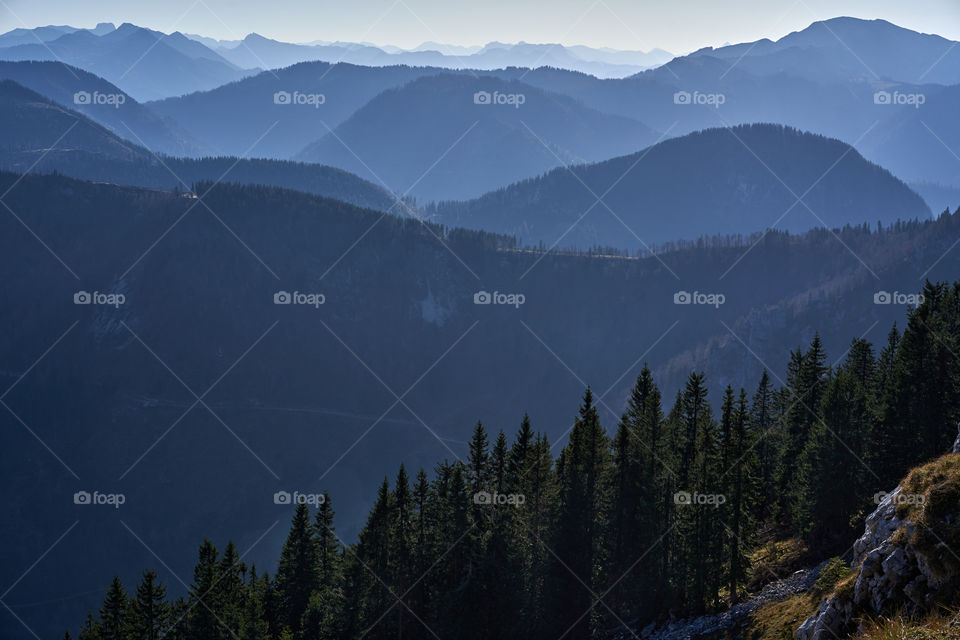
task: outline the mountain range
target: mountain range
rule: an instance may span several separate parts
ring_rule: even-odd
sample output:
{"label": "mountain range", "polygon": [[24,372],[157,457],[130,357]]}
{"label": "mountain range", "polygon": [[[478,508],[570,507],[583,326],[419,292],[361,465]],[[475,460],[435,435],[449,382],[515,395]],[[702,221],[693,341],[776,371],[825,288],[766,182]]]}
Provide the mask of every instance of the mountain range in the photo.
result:
{"label": "mountain range", "polygon": [[87,30],[76,30],[42,42],[26,42],[0,48],[0,60],[15,61],[31,60],[64,62],[79,67],[122,87],[124,91],[140,101],[184,94],[215,87],[250,74],[199,43],[177,32],[166,34],[125,23],[114,29],[99,33]]}
{"label": "mountain range", "polygon": [[[138,94],[129,87],[134,70],[112,87],[73,68],[17,68],[18,63],[5,63],[3,74],[68,107],[67,98],[79,91],[113,91],[128,98],[120,108],[78,105],[80,110],[124,138],[158,152],[184,156],[225,155],[328,162],[402,193],[423,175],[413,192],[420,201],[470,198],[567,164],[598,161],[639,151],[656,140],[712,128],[769,121],[839,139],[853,146],[866,158],[927,193],[933,210],[956,206],[953,190],[960,186],[959,129],[951,115],[956,109],[956,43],[936,36],[916,33],[885,22],[835,17],[779,39],[701,50],[625,78],[603,78],[559,68],[446,69],[436,66],[370,66],[312,61],[260,73],[186,95],[135,105]],[[135,35],[170,46],[154,46],[149,55],[175,55],[182,65],[197,57],[199,70],[222,62],[238,67],[216,51],[223,47],[246,50],[240,42],[199,41],[158,34],[123,24],[118,30],[98,26],[100,37],[87,31],[50,28],[41,35],[53,43],[67,37],[86,41]],[[536,97],[511,109],[475,109],[471,99],[487,83],[495,90],[502,83],[521,83],[513,91]],[[120,112],[143,108],[156,114],[141,125]],[[450,50],[458,56],[508,49],[493,42],[485,48]],[[471,79],[476,86],[463,103],[455,88],[469,89]],[[11,32],[8,42],[20,42],[31,34]],[[423,174],[448,149],[452,157]],[[557,130],[557,123],[575,123],[575,131]],[[154,87],[163,87],[163,74],[149,78]],[[460,143],[453,144],[474,122],[477,126]],[[466,172],[470,153],[477,157],[474,170]],[[379,135],[382,149],[369,150]],[[610,135],[614,127],[621,127],[626,135]],[[368,126],[377,136],[362,135]],[[404,126],[389,126],[394,117]],[[505,135],[507,143],[492,142]]]}
{"label": "mountain range", "polygon": [[[0,530],[3,566],[21,566],[37,553],[22,538],[41,540],[81,519],[48,560],[59,564],[56,590],[40,571],[24,579],[5,601],[48,636],[53,620],[81,619],[92,596],[63,597],[93,590],[110,578],[99,559],[109,553],[113,567],[141,567],[152,557],[133,537],[117,540],[121,519],[177,572],[187,576],[192,558],[179,552],[203,536],[231,536],[246,549],[281,516],[271,496],[279,490],[327,488],[338,496],[339,535],[353,536],[381,477],[395,466],[398,450],[412,469],[467,452],[464,442],[476,421],[512,430],[521,402],[536,427],[556,442],[569,426],[579,392],[588,381],[597,391],[605,425],[614,422],[640,365],[648,361],[670,398],[692,368],[724,368],[712,384],[753,385],[765,366],[784,372],[787,356],[781,345],[807,343],[818,329],[830,354],[842,355],[849,334],[881,342],[884,328],[905,315],[905,306],[874,304],[876,290],[917,291],[924,277],[943,278],[957,271],[960,254],[948,251],[960,236],[956,215],[872,233],[862,228],[795,236],[775,231],[750,249],[750,241],[686,247],[639,260],[518,251],[509,240],[476,232],[451,231],[313,196],[274,188],[228,185],[200,186],[204,207],[188,194],[78,181],[67,177],[0,174],[0,190],[13,215],[0,217],[0,254],[5,274],[3,324],[19,329],[0,338],[10,411],[3,414],[9,439],[0,459],[13,517]],[[39,501],[56,505],[81,489],[125,493],[127,505],[106,517],[31,508]],[[124,294],[119,306],[74,304],[76,291]],[[276,292],[323,293],[323,305],[275,304]],[[474,296],[481,291],[524,294],[522,305],[477,304]],[[723,293],[723,305],[676,304],[682,291]],[[278,528],[248,560],[263,566],[282,534]],[[58,600],[40,621],[23,606],[46,596]],[[76,479],[22,425],[63,457]],[[21,379],[32,362],[62,334],[64,338]],[[32,401],[44,396],[57,396],[56,404]],[[193,398],[213,385],[199,407]]]}
{"label": "mountain range", "polygon": [[642,151],[594,164],[555,169],[545,175],[508,186],[468,202],[442,202],[428,209],[432,218],[447,225],[487,230],[518,236],[528,245],[625,247],[635,251],[688,236],[691,228],[703,235],[734,235],[770,227],[799,233],[817,226],[832,228],[861,223],[889,225],[899,220],[930,217],[930,209],[920,197],[886,170],[867,161],[846,143],[776,125],[744,125],[736,127],[711,129],[662,142]]}
{"label": "mountain range", "polygon": [[3,141],[0,145],[0,167],[13,171],[57,172],[89,180],[187,191],[197,182],[223,180],[239,183],[280,186],[337,199],[357,205],[386,211],[394,208],[402,210],[394,196],[385,190],[354,175],[332,167],[285,161],[224,157],[185,158],[160,156],[150,150],[125,140],[79,113],[69,110],[10,80],[0,81],[0,112],[5,123]]}
{"label": "mountain range", "polygon": [[[0,616],[0,637],[27,638],[19,617],[42,637],[60,637],[98,603],[114,571],[132,585],[135,571],[162,558],[165,571],[190,578],[197,541],[228,536],[273,574],[289,506],[275,503],[277,492],[329,490],[337,499],[338,536],[355,540],[383,477],[402,461],[411,470],[470,455],[467,442],[477,422],[512,433],[524,411],[556,448],[564,445],[585,387],[590,384],[602,425],[612,432],[646,363],[668,399],[684,389],[692,371],[708,373],[714,407],[726,386],[755,388],[762,373],[793,378],[823,364],[801,352],[820,333],[825,362],[843,358],[854,335],[881,346],[927,280],[954,280],[960,267],[960,67],[957,43],[879,21],[833,18],[780,38],[700,50],[684,56],[519,43],[464,47],[427,42],[413,50],[341,42],[283,43],[252,34],[233,42],[122,25],[20,29],[0,35],[0,321],[0,419],[6,434],[0,460],[9,517],[0,520],[0,566],[15,576],[41,558],[0,600],[17,617]],[[125,494],[124,507],[97,511],[69,499],[82,491]]]}

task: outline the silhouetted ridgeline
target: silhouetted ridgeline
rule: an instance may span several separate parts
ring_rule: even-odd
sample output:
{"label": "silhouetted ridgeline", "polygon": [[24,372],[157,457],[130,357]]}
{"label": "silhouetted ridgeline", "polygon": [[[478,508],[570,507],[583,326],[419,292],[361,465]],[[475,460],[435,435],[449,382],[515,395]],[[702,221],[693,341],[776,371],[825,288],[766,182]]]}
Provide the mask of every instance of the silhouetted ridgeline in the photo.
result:
{"label": "silhouetted ridgeline", "polygon": [[635,249],[682,238],[692,240],[701,235],[748,233],[771,227],[797,232],[820,226],[835,227],[866,222],[889,224],[899,220],[929,217],[929,209],[920,197],[883,168],[866,161],[854,149],[839,141],[777,125],[766,124],[707,130],[665,141],[640,152],[594,164],[556,169],[540,177],[519,182],[466,202],[443,202],[426,207],[427,214],[443,223],[518,235],[525,243],[559,247],[604,245]]}

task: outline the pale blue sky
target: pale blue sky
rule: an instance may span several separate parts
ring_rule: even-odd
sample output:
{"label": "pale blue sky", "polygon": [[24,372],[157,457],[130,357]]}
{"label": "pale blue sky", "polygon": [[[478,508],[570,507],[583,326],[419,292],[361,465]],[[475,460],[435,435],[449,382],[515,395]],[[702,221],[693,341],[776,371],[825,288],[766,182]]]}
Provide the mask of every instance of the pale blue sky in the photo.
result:
{"label": "pale blue sky", "polygon": [[651,0],[405,0],[81,0],[0,0],[0,32],[17,27],[62,24],[89,27],[100,21],[131,22],[166,32],[177,30],[224,39],[241,37],[252,31],[285,41],[339,40],[363,41],[409,47],[431,40],[457,44],[481,44],[491,40],[564,43],[646,50],[658,47],[680,54],[703,46],[753,40],[763,37],[777,38],[817,20],[843,15],[884,19],[912,29],[960,40],[960,0]]}

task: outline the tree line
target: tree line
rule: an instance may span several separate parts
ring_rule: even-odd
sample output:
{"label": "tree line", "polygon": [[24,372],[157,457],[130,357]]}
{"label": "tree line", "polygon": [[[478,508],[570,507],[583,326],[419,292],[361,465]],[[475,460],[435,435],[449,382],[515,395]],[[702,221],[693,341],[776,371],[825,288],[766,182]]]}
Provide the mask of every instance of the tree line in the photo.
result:
{"label": "tree line", "polygon": [[385,478],[356,542],[346,545],[335,532],[333,503],[327,493],[315,512],[298,503],[273,576],[245,564],[231,541],[220,552],[209,539],[202,542],[188,595],[170,600],[155,571],[145,571],[132,594],[115,577],[97,614],[91,612],[79,633],[80,640],[329,640],[408,638],[585,638],[610,630],[634,629],[655,620],[722,609],[744,597],[752,572],[750,553],[770,540],[801,539],[820,555],[843,553],[873,507],[876,492],[891,490],[910,467],[949,450],[960,414],[960,282],[952,285],[926,283],[923,302],[910,312],[902,334],[895,325],[879,350],[863,338],[854,339],[837,366],[830,366],[819,337],[792,353],[783,381],[765,371],[753,390],[725,388],[715,413],[704,374],[692,372],[668,409],[648,367],[641,370],[612,436],[602,425],[592,390],[586,389],[565,445],[555,457],[547,438],[525,415],[512,439],[476,424],[466,459],[439,463],[430,476],[421,468],[411,480],[402,464],[392,483]]}

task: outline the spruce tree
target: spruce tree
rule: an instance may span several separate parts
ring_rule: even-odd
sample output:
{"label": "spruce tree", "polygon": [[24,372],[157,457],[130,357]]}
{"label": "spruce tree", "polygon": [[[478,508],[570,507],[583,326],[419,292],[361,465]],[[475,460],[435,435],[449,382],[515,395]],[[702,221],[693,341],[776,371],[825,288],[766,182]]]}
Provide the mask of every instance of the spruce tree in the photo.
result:
{"label": "spruce tree", "polygon": [[120,580],[119,576],[115,575],[112,580],[100,610],[99,636],[103,640],[126,640],[129,629],[129,603],[126,592]]}
{"label": "spruce tree", "polygon": [[166,635],[172,622],[170,618],[170,606],[166,599],[166,589],[163,584],[159,582],[156,571],[148,570],[143,572],[142,578],[136,590],[136,597],[130,608],[130,629],[132,637],[137,640],[159,640]]}
{"label": "spruce tree", "polygon": [[190,599],[187,626],[189,636],[196,638],[214,639],[219,638],[221,630],[214,591],[218,578],[218,551],[211,541],[205,538],[198,551],[198,560],[194,569],[194,578],[190,588]]}
{"label": "spruce tree", "polygon": [[595,579],[607,504],[611,462],[608,441],[600,422],[589,386],[586,391],[567,446],[562,451],[558,463],[559,499],[557,520],[551,547],[555,555],[551,572],[552,583],[551,598],[559,632],[572,627],[569,637],[580,639],[589,638],[592,624],[599,612],[595,611],[589,589],[596,590],[597,586]]}
{"label": "spruce tree", "polygon": [[341,567],[342,546],[335,532],[334,518],[335,514],[330,497],[327,492],[323,492],[323,499],[319,506],[316,514],[312,531],[316,550],[317,564],[316,572],[318,585],[322,587],[330,587],[338,583]]}
{"label": "spruce tree", "polygon": [[783,443],[782,432],[777,420],[776,397],[768,372],[764,370],[752,399],[749,420],[752,432],[756,440],[757,477],[756,482],[757,495],[752,512],[753,517],[759,524],[771,524],[778,516],[779,495],[777,481],[781,474],[781,463]]}
{"label": "spruce tree", "polygon": [[318,586],[316,547],[311,532],[309,511],[306,504],[301,503],[296,506],[289,533],[281,551],[276,580],[282,624],[295,633],[299,630],[300,621],[311,594]]}

